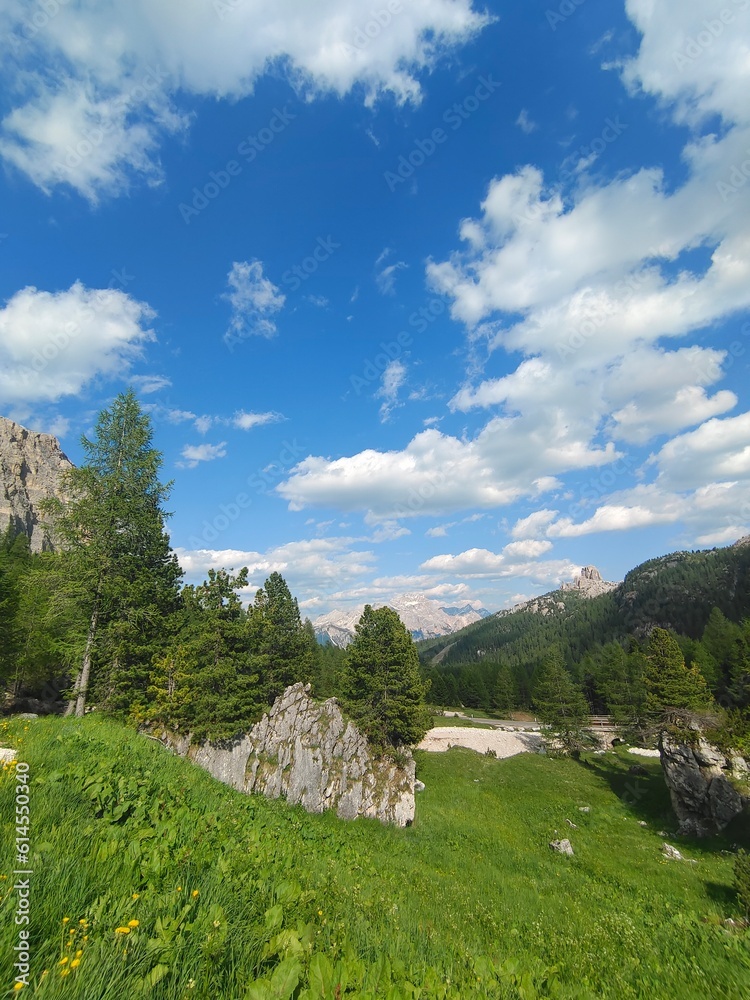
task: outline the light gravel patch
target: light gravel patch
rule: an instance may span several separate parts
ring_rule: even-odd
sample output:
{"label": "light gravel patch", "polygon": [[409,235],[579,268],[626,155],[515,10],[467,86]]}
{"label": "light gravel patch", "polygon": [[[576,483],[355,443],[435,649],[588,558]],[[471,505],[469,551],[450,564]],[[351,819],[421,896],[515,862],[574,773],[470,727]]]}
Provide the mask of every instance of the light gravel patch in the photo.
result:
{"label": "light gravel patch", "polygon": [[454,746],[462,746],[483,754],[492,749],[498,758],[502,759],[526,752],[539,752],[544,743],[540,736],[530,733],[476,729],[464,727],[437,727],[430,730],[419,745],[418,749],[434,752],[444,752]]}
{"label": "light gravel patch", "polygon": [[658,749],[636,748],[628,748],[628,752],[632,754],[644,757],[651,757],[656,758],[660,757],[660,752]]}

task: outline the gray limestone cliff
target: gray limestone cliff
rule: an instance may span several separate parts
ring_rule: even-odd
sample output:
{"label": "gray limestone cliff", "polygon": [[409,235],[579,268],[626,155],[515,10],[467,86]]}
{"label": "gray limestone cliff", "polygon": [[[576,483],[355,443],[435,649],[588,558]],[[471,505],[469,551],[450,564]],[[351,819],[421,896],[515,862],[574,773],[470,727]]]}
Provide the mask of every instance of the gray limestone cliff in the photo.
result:
{"label": "gray limestone cliff", "polygon": [[29,538],[32,551],[37,552],[55,547],[42,525],[38,508],[41,501],[50,496],[59,495],[59,479],[62,472],[73,467],[64,454],[57,439],[51,435],[31,431],[4,417],[0,417],[0,530],[4,530],[10,520],[15,528],[25,533]]}
{"label": "gray limestone cliff", "polygon": [[406,753],[403,767],[387,759],[376,759],[371,752],[365,736],[343,716],[336,699],[316,703],[309,695],[309,687],[299,683],[286,689],[269,711],[249,732],[229,741],[191,745],[190,738],[165,734],[165,742],[181,755],[188,758],[224,783],[239,791],[262,794],[271,798],[284,797],[290,804],[299,804],[309,812],[318,813],[332,808],[342,819],[368,817],[399,826],[409,825],[414,817],[415,765],[410,753]]}
{"label": "gray limestone cliff", "polygon": [[743,809],[748,802],[747,765],[741,757],[728,757],[700,736],[690,744],[680,742],[665,733],[660,738],[659,745],[661,764],[675,813],[679,821],[679,832],[684,835],[703,837],[721,832]]}
{"label": "gray limestone cliff", "polygon": [[572,582],[561,584],[560,591],[579,591],[583,597],[591,598],[614,590],[619,585],[604,580],[596,567],[592,566],[584,566],[580,574],[576,576]]}

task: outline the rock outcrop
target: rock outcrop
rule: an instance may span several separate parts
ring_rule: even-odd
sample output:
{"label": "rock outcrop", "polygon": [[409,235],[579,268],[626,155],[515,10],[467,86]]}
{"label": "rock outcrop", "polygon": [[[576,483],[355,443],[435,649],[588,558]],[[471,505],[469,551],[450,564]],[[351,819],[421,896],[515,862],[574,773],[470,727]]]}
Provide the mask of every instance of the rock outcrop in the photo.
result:
{"label": "rock outcrop", "polygon": [[618,584],[603,580],[598,569],[593,566],[584,566],[580,574],[576,576],[572,582],[564,583],[560,586],[560,591],[579,591],[583,597],[592,598],[616,589]]}
{"label": "rock outcrop", "polygon": [[5,417],[0,417],[0,530],[4,530],[10,520],[15,528],[29,536],[32,551],[37,552],[54,547],[54,542],[45,531],[41,522],[38,508],[41,501],[50,496],[59,495],[59,479],[62,472],[73,467],[64,454],[57,439],[51,435],[30,431]]}
{"label": "rock outcrop", "polygon": [[286,689],[269,711],[248,733],[231,741],[191,745],[189,737],[178,738],[167,734],[164,741],[181,755],[187,757],[219,780],[239,791],[262,794],[271,798],[284,797],[290,804],[299,804],[309,812],[319,813],[332,808],[341,819],[368,817],[399,826],[409,825],[414,818],[415,764],[409,753],[402,768],[390,760],[374,758],[364,735],[351,722],[345,719],[335,698],[319,704],[309,696],[309,687],[298,683]]}
{"label": "rock outcrop", "polygon": [[700,736],[692,745],[679,742],[667,734],[663,734],[659,744],[661,763],[675,813],[679,821],[679,834],[700,837],[710,836],[720,832],[741,812],[748,801],[748,790],[744,784],[748,772],[741,770],[745,762],[737,758],[727,758]]}

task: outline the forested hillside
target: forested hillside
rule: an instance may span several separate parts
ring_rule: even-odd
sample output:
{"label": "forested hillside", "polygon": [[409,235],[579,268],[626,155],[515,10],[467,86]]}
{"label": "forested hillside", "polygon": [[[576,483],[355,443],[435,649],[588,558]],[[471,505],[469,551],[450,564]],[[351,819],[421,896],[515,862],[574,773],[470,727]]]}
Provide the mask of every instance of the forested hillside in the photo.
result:
{"label": "forested hillside", "polygon": [[[553,651],[586,692],[592,710],[604,712],[611,708],[604,690],[603,663],[613,655],[613,645],[632,656],[637,654],[655,626],[677,634],[688,664],[699,661],[714,694],[731,708],[743,699],[729,696],[745,663],[745,653],[726,651],[744,640],[742,623],[750,614],[750,545],[745,539],[728,548],[676,553],[653,559],[630,571],[616,590],[589,599],[575,590],[558,590],[537,601],[534,610],[528,607],[498,613],[453,635],[419,644],[420,656],[431,685],[431,697],[435,703],[501,709],[534,706],[534,677]],[[717,641],[714,634],[723,630],[731,639]]]}

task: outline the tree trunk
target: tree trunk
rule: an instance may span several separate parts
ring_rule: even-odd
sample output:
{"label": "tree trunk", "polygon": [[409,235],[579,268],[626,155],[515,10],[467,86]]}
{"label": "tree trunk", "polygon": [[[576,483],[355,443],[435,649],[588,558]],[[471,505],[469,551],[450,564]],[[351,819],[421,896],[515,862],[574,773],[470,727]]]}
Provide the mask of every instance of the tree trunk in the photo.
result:
{"label": "tree trunk", "polygon": [[98,600],[94,606],[90,622],[81,669],[77,678],[75,692],[76,696],[75,705],[75,716],[80,718],[84,715],[87,691],[90,675],[92,652],[96,632],[99,609]]}

